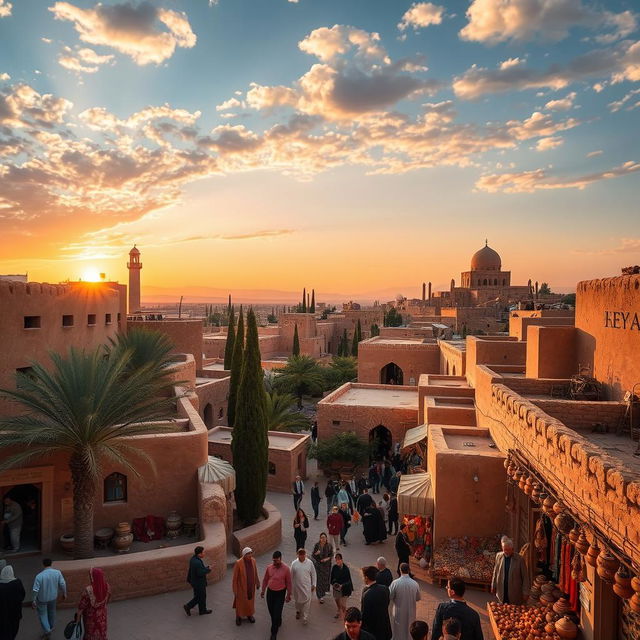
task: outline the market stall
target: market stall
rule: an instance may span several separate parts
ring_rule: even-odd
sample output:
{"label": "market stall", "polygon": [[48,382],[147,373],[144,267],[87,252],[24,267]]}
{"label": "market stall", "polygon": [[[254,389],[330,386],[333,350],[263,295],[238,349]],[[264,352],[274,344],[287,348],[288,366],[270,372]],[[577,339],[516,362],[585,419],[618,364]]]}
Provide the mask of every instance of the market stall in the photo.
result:
{"label": "market stall", "polygon": [[425,423],[406,431],[402,446],[402,454],[407,463],[407,468],[409,473],[422,473],[424,470],[424,462],[426,459],[426,443],[428,427]]}

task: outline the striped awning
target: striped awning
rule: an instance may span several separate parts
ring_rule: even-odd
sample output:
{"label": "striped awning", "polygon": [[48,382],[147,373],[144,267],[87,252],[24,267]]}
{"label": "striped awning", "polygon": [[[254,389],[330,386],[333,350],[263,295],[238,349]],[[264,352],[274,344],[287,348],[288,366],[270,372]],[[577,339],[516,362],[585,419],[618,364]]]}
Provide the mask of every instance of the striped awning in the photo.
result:
{"label": "striped awning", "polygon": [[423,424],[414,428],[408,429],[405,434],[402,449],[418,444],[427,438],[427,425]]}
{"label": "striped awning", "polygon": [[230,463],[214,456],[208,456],[208,463],[198,468],[198,477],[201,482],[219,484],[223,489],[227,496],[234,491],[236,486],[236,476],[235,471]]}
{"label": "striped awning", "polygon": [[398,489],[398,509],[400,514],[411,515],[432,516],[434,507],[432,486],[430,473],[418,473],[402,475]]}

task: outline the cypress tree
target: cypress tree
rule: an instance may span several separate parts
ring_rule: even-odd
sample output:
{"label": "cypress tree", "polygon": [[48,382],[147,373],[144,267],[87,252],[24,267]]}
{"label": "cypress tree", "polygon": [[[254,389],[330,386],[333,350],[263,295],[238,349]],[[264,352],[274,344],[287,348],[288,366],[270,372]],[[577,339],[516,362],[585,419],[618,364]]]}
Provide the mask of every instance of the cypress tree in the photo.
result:
{"label": "cypress tree", "polygon": [[247,315],[247,325],[245,349],[241,376],[236,403],[235,423],[232,440],[233,465],[236,472],[236,485],[235,496],[238,516],[245,525],[253,524],[261,514],[261,510],[266,496],[268,461],[268,441],[265,410],[265,393],[256,319],[251,308]]}
{"label": "cypress tree", "polygon": [[299,337],[298,333],[297,324],[295,324],[293,338],[292,356],[299,356],[300,354],[300,348]]}
{"label": "cypress tree", "polygon": [[228,416],[227,423],[229,427],[234,427],[237,395],[242,369],[244,349],[244,328],[243,311],[241,305],[237,328],[235,335],[234,347],[232,357],[230,382],[229,387],[228,405],[227,416]]}
{"label": "cypress tree", "polygon": [[224,370],[230,370],[231,368],[233,355],[233,351],[235,344],[235,329],[234,308],[230,306],[229,313],[229,319],[224,357]]}
{"label": "cypress tree", "polygon": [[311,299],[310,310],[309,308],[310,313],[315,313],[315,289],[312,289]]}
{"label": "cypress tree", "polygon": [[357,338],[358,342],[362,341],[362,330],[361,323],[360,319],[358,319],[357,326]]}
{"label": "cypress tree", "polygon": [[347,332],[346,327],[343,331],[342,342],[342,348],[343,356],[346,356],[345,357],[350,355],[350,348],[349,348]]}
{"label": "cypress tree", "polygon": [[351,349],[351,355],[357,358],[358,352],[358,351],[357,328],[353,334],[352,344]]}
{"label": "cypress tree", "polygon": [[301,311],[302,313],[306,313],[307,309],[306,298],[306,288],[303,288],[302,301],[302,306]]}

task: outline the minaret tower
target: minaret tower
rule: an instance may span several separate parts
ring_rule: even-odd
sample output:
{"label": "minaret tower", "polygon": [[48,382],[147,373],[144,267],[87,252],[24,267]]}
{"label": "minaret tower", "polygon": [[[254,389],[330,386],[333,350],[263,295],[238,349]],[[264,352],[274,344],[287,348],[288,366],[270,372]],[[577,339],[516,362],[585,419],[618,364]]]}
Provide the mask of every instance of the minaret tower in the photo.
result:
{"label": "minaret tower", "polygon": [[129,253],[130,261],[126,264],[129,271],[128,314],[138,313],[141,307],[140,300],[140,272],[142,268],[142,264],[140,261],[140,251],[134,246]]}

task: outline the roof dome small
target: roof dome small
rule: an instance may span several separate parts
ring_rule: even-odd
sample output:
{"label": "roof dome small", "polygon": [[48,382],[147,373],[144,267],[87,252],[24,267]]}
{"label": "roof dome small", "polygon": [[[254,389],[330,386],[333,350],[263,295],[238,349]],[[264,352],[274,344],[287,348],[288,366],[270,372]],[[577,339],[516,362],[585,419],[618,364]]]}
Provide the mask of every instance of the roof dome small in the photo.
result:
{"label": "roof dome small", "polygon": [[140,255],[140,252],[134,244],[134,247],[130,250],[129,255]]}
{"label": "roof dome small", "polygon": [[500,256],[496,251],[489,247],[487,241],[485,245],[472,256],[471,263],[471,270],[501,270],[501,260]]}

